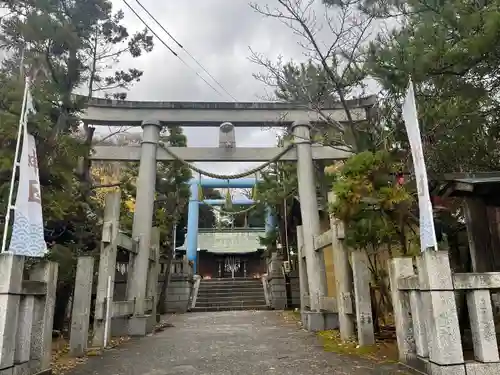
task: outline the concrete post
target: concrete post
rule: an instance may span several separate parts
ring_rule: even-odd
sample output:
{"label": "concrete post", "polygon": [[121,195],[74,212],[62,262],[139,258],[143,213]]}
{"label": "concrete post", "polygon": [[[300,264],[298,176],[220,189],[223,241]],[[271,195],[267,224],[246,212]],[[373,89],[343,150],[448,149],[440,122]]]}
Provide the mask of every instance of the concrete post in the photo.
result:
{"label": "concrete post", "polygon": [[[121,195],[119,191],[115,191],[107,194],[105,198],[104,212],[99,265],[96,293],[92,346],[101,348],[104,344],[105,332],[105,307],[107,295],[108,281],[111,276],[111,296],[114,292],[114,283],[115,279],[117,250],[116,239],[119,232],[120,205],[121,201]],[[109,329],[111,324],[107,324]]]}
{"label": "concrete post", "polygon": [[139,239],[139,250],[137,255],[132,257],[129,269],[132,273],[129,278],[130,284],[127,288],[127,300],[135,300],[135,308],[134,315],[129,320],[129,333],[132,335],[145,335],[147,328],[147,318],[144,314],[145,310],[145,302],[150,249],[152,224],[153,218],[156,181],[156,165],[157,147],[159,140],[161,125],[159,121],[142,121],[143,137],[141,149],[141,155],[137,185],[137,190],[134,215],[132,235],[133,239]]}
{"label": "concrete post", "polygon": [[186,242],[187,256],[188,260],[193,262],[193,271],[195,275],[197,272],[197,247],[199,215],[199,193],[198,189],[201,188],[197,182],[191,180],[190,189],[190,197],[188,207],[188,211],[187,234]]}
{"label": "concrete post", "polygon": [[[348,255],[348,251],[344,248],[343,237],[340,233],[343,232],[343,223],[331,215],[330,218],[330,224],[332,236],[332,244],[334,271],[337,295],[337,303],[339,315],[339,319],[340,335],[342,340],[347,340],[353,337],[355,332],[354,325],[354,321],[352,297],[352,280]],[[335,202],[336,198],[334,192],[329,192],[327,201],[331,204]],[[370,309],[370,317],[371,315],[371,307]]]}
{"label": "concrete post", "polygon": [[94,258],[91,256],[83,256],[78,258],[77,269],[75,283],[71,321],[70,346],[70,355],[79,357],[85,354],[87,347],[89,331],[89,326],[91,299],[94,270]]}
{"label": "concrete post", "polygon": [[280,310],[284,310],[287,304],[286,285],[282,267],[283,265],[283,258],[276,253],[272,253],[271,256],[268,277],[270,297],[271,305],[273,309]]}
{"label": "concrete post", "polygon": [[310,124],[307,122],[295,122],[292,126],[297,153],[297,169],[299,197],[301,210],[304,254],[306,258],[306,262],[310,296],[311,302],[311,311],[320,312],[320,301],[326,294],[326,288],[325,275],[319,271],[324,269],[324,263],[322,252],[316,252],[314,248],[314,236],[320,235],[320,224],[316,192],[316,188],[310,136]]}
{"label": "concrete post", "polygon": [[475,359],[480,362],[487,363],[500,361],[498,349],[494,318],[490,292],[489,290],[474,290],[467,292],[467,301],[469,312]]}
{"label": "concrete post", "polygon": [[414,276],[413,263],[411,258],[395,258],[388,261],[392,301],[394,311],[394,315],[396,330],[396,335],[400,362],[407,363],[416,357],[416,349],[413,334],[413,328],[410,304],[405,292],[398,290],[398,279],[405,277]]}
{"label": "concrete post", "polygon": [[[373,345],[375,342],[373,321],[371,301],[370,286],[371,277],[368,265],[368,254],[364,251],[353,251],[351,254],[355,295],[355,299],[357,326],[358,340],[359,346],[364,346]],[[344,320],[340,320],[341,324],[346,322]],[[346,332],[342,332],[342,325],[340,325],[341,330],[341,334]]]}
{"label": "concrete post", "polygon": [[35,304],[35,312],[33,318],[32,337],[34,338],[31,344],[31,359],[37,361],[39,365],[38,373],[50,369],[52,352],[52,337],[54,313],[56,296],[58,271],[58,264],[54,262],[44,262],[38,264],[30,271],[29,278],[32,281],[44,282],[46,285],[46,295],[42,298],[37,298]]}
{"label": "concrete post", "polygon": [[453,284],[451,269],[447,252],[443,251],[425,251],[421,257],[421,266],[419,270],[419,274],[421,282],[420,289],[424,291],[428,291],[430,303],[423,310],[427,312],[426,323],[427,332],[429,343],[429,359],[432,366],[440,365],[445,366],[450,369],[449,371],[455,370],[457,374],[464,368],[464,360],[456,304],[455,294]]}
{"label": "concrete post", "polygon": [[308,288],[307,271],[306,267],[306,263],[303,252],[303,248],[304,244],[303,239],[302,226],[297,226],[297,237],[298,259],[299,274],[300,296],[300,308],[301,314],[302,324],[305,325],[305,317],[303,311],[306,310],[306,306],[309,302],[308,300],[306,303],[306,295],[309,295]]}
{"label": "concrete post", "polygon": [[21,297],[17,327],[16,340],[15,344],[16,344],[14,360],[15,364],[21,364],[19,365],[29,366],[29,362],[31,354],[32,331],[33,325],[33,320],[35,309],[35,296],[31,295],[26,295]]}
{"label": "concrete post", "polygon": [[[429,358],[429,345],[432,338],[428,338],[427,323],[427,313],[426,309],[428,309],[431,303],[429,291],[414,290],[409,291],[409,298],[413,327],[413,334],[415,342],[416,355],[422,358]],[[420,286],[425,284],[425,277],[424,272],[425,272],[421,257],[417,257],[416,260],[418,280]]]}
{"label": "concrete post", "polygon": [[156,321],[156,310],[158,299],[158,278],[160,270],[159,256],[160,254],[160,232],[158,227],[152,228],[151,244],[151,248],[154,255],[154,260],[150,261],[149,265],[148,274],[148,287],[147,296],[153,300],[151,313],[154,324]]}
{"label": "concrete post", "polygon": [[8,253],[1,253],[0,256],[0,346],[0,374],[5,369],[11,368],[14,364],[14,357],[16,346],[16,338],[20,300],[20,294],[22,286],[24,261],[24,257],[15,255]]}

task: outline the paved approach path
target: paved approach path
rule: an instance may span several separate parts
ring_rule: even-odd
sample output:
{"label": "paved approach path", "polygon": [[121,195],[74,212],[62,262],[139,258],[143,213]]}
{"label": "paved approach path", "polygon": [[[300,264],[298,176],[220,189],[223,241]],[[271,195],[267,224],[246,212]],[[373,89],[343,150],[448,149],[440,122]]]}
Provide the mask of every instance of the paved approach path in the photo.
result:
{"label": "paved approach path", "polygon": [[174,326],[151,336],[132,341],[107,352],[101,358],[91,358],[88,362],[73,370],[69,375],[258,375],[262,374],[279,375],[327,375],[385,375],[408,374],[408,372],[398,370],[396,365],[376,365],[367,361],[325,352],[314,335],[299,329],[294,321],[286,323],[278,311],[234,311],[233,312],[191,313],[174,316],[171,321]]}

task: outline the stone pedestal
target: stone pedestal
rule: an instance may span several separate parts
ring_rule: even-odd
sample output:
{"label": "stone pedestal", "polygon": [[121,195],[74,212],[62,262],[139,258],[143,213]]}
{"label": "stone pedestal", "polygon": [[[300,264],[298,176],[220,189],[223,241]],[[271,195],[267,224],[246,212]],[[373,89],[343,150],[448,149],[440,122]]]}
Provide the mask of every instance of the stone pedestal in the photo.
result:
{"label": "stone pedestal", "polygon": [[339,329],[339,319],[337,313],[326,312],[306,311],[302,311],[301,314],[302,323],[305,329],[312,332],[316,332],[321,331]]}
{"label": "stone pedestal", "polygon": [[287,301],[286,286],[285,282],[284,277],[271,277],[269,281],[271,304],[271,308],[278,310],[284,310],[287,306]]}
{"label": "stone pedestal", "polygon": [[131,317],[130,317],[128,321],[128,334],[133,337],[136,336],[144,336],[147,332],[148,334],[148,320],[149,320],[151,316],[149,315],[135,315]]}
{"label": "stone pedestal", "polygon": [[282,268],[283,262],[282,258],[275,253],[273,253],[268,263],[268,274],[269,296],[270,300],[271,308],[278,310],[284,310],[287,306],[286,284],[285,279]]}
{"label": "stone pedestal", "polygon": [[294,270],[287,276],[289,277],[290,289],[289,287],[290,293],[290,294],[291,306],[288,306],[294,308],[296,307],[300,307],[300,283],[299,274],[298,270]]}
{"label": "stone pedestal", "polygon": [[166,308],[167,312],[172,313],[184,313],[188,311],[193,281],[191,276],[171,276],[170,282],[168,287],[166,299]]}
{"label": "stone pedestal", "polygon": [[115,317],[111,319],[110,324],[110,337],[120,337],[127,336],[129,333],[129,329],[128,325],[129,317]]}

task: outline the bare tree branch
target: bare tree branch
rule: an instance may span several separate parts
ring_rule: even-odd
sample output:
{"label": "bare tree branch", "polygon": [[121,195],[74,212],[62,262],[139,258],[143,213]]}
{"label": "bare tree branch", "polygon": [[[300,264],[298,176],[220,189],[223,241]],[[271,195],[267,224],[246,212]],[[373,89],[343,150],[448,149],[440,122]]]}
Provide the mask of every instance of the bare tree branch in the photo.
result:
{"label": "bare tree branch", "polygon": [[[315,82],[306,80],[291,82],[287,69],[291,64],[284,65],[281,58],[275,63],[253,51],[250,60],[266,69],[267,73],[257,73],[254,77],[278,91],[285,89],[293,83],[300,96],[294,99],[300,101],[309,109],[315,111],[340,135],[339,140],[343,147],[350,145],[355,149],[359,148],[359,143],[356,129],[357,123],[348,104],[348,98],[355,90],[359,91],[364,89],[364,75],[361,67],[363,54],[363,49],[371,35],[370,31],[375,16],[358,11],[359,1],[336,2],[335,8],[331,7],[325,8],[324,17],[319,20],[313,6],[314,0],[277,0],[278,6],[274,7],[251,4],[252,9],[266,17],[275,18],[284,24],[296,35],[300,37],[299,43],[302,47],[310,61],[318,64],[316,69],[321,68],[324,73],[325,82],[317,81],[324,78],[318,76]],[[323,110],[335,97],[340,101],[347,120],[345,124],[339,123],[325,114]],[[331,40],[326,43],[320,40],[320,33],[323,29],[330,32]],[[346,135],[349,128],[349,135],[354,139],[350,142],[342,139]],[[298,77],[309,73],[305,72],[297,72]],[[299,69],[305,66],[295,64]]]}

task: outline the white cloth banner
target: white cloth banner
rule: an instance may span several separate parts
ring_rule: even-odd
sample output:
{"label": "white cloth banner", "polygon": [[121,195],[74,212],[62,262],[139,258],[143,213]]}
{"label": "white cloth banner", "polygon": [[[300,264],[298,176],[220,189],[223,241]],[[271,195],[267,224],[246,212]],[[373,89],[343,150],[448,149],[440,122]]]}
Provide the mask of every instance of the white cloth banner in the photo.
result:
{"label": "white cloth banner", "polygon": [[35,257],[43,257],[47,251],[47,247],[44,238],[44,225],[42,212],[41,197],[37,156],[35,138],[27,132],[27,118],[30,112],[34,111],[31,96],[28,91],[26,106],[22,124],[23,128],[23,140],[22,151],[19,170],[19,181],[15,205],[13,229],[10,244],[9,251],[17,255],[21,255]]}
{"label": "white cloth banner", "polygon": [[434,224],[433,212],[428,185],[428,181],[425,164],[416,106],[413,84],[410,79],[402,109],[402,113],[410,144],[414,167],[417,185],[419,209],[419,217],[421,252],[431,248],[437,249],[437,243]]}

